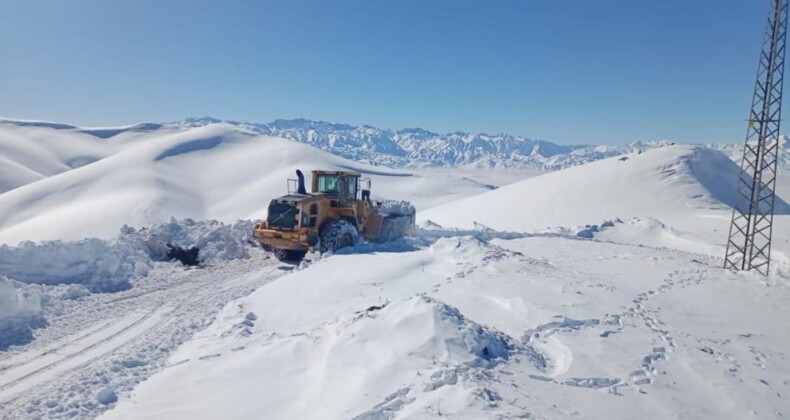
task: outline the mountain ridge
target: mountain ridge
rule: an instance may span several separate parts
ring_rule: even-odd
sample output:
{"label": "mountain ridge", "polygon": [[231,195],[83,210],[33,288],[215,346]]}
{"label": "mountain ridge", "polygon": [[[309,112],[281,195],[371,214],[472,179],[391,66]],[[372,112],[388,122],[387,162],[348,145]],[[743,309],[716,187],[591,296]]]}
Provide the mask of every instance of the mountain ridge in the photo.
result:
{"label": "mountain ridge", "polygon": [[384,129],[366,125],[353,126],[349,124],[310,120],[303,118],[275,120],[269,123],[256,123],[222,120],[212,117],[186,118],[172,124],[191,127],[220,123],[229,124],[261,134],[280,137],[311,145],[345,158],[397,167],[447,167],[468,166],[480,168],[533,169],[547,171],[557,170],[647,148],[661,147],[673,143],[669,141],[634,142],[619,146],[582,144],[560,145],[549,141],[507,134],[470,133],[459,131],[442,134],[418,127],[395,129]]}
{"label": "mountain ridge", "polygon": [[[620,145],[595,145],[583,144],[561,145],[549,141],[507,134],[469,133],[459,131],[442,134],[418,127],[387,129],[364,125],[355,125],[302,118],[276,119],[267,123],[243,122],[206,116],[165,123],[143,123],[119,127],[81,127],[69,124],[5,119],[0,119],[0,123],[13,124],[23,127],[43,127],[59,130],[75,131],[106,139],[124,132],[148,132],[166,128],[175,129],[187,129],[216,124],[227,124],[237,129],[263,135],[280,137],[312,146],[344,158],[362,162],[399,168],[440,167],[470,167],[494,169],[524,169],[546,171],[554,171],[611,157],[671,145],[673,141],[650,141],[638,140]],[[723,152],[736,162],[740,162],[743,146],[739,143],[700,144]],[[790,143],[784,139],[780,154],[780,167],[790,169]]]}

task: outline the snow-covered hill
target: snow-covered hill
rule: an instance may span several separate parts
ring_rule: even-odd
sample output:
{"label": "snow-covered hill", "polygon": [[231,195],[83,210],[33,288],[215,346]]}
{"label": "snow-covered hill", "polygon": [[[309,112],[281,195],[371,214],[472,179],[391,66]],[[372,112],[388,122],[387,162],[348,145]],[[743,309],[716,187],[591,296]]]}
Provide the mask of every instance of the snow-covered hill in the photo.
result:
{"label": "snow-covered hill", "polygon": [[[466,133],[461,132],[438,134],[420,128],[393,130],[301,119],[276,121],[269,123],[245,123],[204,117],[169,123],[152,123],[113,128],[83,128],[66,124],[31,121],[0,120],[0,145],[16,155],[19,147],[34,148],[45,155],[50,148],[55,148],[53,156],[45,156],[50,160],[69,152],[77,156],[62,156],[74,167],[113,151],[95,148],[107,148],[106,142],[118,146],[156,138],[165,134],[218,124],[224,124],[240,131],[294,140],[351,160],[393,167],[459,167],[525,169],[543,171],[560,169],[630,152],[666,145],[671,142],[635,142],[620,146],[561,145],[549,142],[504,134]],[[24,180],[38,179],[28,175],[14,183],[21,186]],[[26,150],[28,157],[21,164],[29,163],[33,152]],[[69,144],[69,150],[64,150],[62,144]],[[54,169],[48,169],[45,174],[52,174]],[[40,163],[31,169],[35,172]],[[23,146],[19,143],[32,143]]]}
{"label": "snow-covered hill", "polygon": [[[420,216],[443,225],[471,227],[475,221],[496,229],[523,231],[558,226],[569,226],[596,223],[607,218],[626,218],[648,215],[685,227],[689,224],[697,225],[700,218],[707,218],[711,212],[729,214],[734,203],[739,167],[722,152],[698,146],[675,145],[611,158],[543,175],[505,186],[496,190],[422,212]],[[776,202],[778,214],[788,214],[790,207],[780,198]]]}
{"label": "snow-covered hill", "polygon": [[141,227],[168,221],[172,217],[231,221],[264,218],[269,200],[286,192],[286,180],[294,177],[295,170],[344,168],[358,171],[373,179],[373,195],[411,200],[422,209],[488,190],[489,184],[468,179],[467,174],[422,174],[352,161],[297,142],[259,134],[240,127],[222,123],[199,127],[160,126],[148,125],[114,129],[84,129],[40,123],[7,122],[0,125],[0,143],[10,176],[3,178],[5,191],[0,191],[0,243],[16,243],[27,240],[76,239],[93,236],[104,238],[113,237],[124,224]]}
{"label": "snow-covered hill", "polygon": [[[605,222],[620,220],[639,227],[628,232],[635,236],[629,240],[621,238],[621,242],[659,245],[712,255],[723,255],[732,209],[735,204],[735,190],[740,168],[722,152],[698,146],[675,145],[603,160],[523,180],[486,193],[420,212],[418,218],[424,221],[430,220],[441,225],[472,228],[480,225],[499,230],[516,231],[552,231],[564,229],[574,232],[591,229],[590,236]],[[790,233],[790,206],[781,194],[776,199],[776,218],[773,250],[775,259],[790,262],[790,237],[780,232]],[[787,191],[788,178],[781,177],[779,191]],[[642,237],[645,230],[652,231],[648,238]],[[606,238],[608,234],[601,234],[598,238]]]}
{"label": "snow-covered hill", "polygon": [[[12,150],[7,143],[17,143],[27,137],[25,148],[47,148],[52,146],[55,137],[70,137],[76,139],[68,142],[81,151],[86,148],[77,146],[76,142],[88,143],[84,154],[68,158],[66,165],[79,165],[92,160],[97,152],[91,144],[97,139],[112,139],[111,143],[130,143],[148,136],[154,137],[165,133],[217,124],[225,124],[247,132],[294,140],[351,160],[399,168],[434,167],[461,167],[522,169],[545,171],[554,171],[610,157],[675,144],[670,141],[636,141],[621,145],[559,145],[546,141],[505,134],[466,133],[460,132],[441,134],[418,128],[411,128],[396,130],[304,119],[278,120],[268,123],[254,123],[223,120],[210,117],[203,117],[168,123],[150,123],[111,128],[83,128],[67,124],[12,120],[0,120],[0,147]],[[706,144],[706,146],[723,152],[739,163],[744,145],[739,143]],[[780,166],[784,169],[790,168],[790,143],[783,137],[780,152]],[[13,175],[21,180],[5,183],[21,185],[26,180],[35,179],[36,168],[28,168]],[[15,126],[28,128],[25,136],[13,132],[6,135],[3,129]],[[55,156],[72,151],[54,150]],[[0,184],[0,192],[9,189],[7,185]],[[44,167],[44,173],[51,173],[53,169]],[[34,154],[28,149],[28,158]],[[41,166],[46,160],[34,166]]]}

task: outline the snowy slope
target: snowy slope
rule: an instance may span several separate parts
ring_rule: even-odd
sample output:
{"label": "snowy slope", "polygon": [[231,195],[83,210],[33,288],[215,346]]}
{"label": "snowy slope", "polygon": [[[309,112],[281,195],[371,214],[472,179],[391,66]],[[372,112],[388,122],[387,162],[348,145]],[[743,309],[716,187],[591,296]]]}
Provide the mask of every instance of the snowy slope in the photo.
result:
{"label": "snowy slope", "polygon": [[4,121],[0,120],[0,181],[0,194],[23,185],[90,163],[110,155],[115,151],[113,146],[97,138],[68,130],[64,128],[58,129],[46,126]]}
{"label": "snowy slope", "polygon": [[[477,223],[499,230],[526,231],[559,227],[585,226],[619,218],[625,220],[635,217],[654,218],[675,228],[704,235],[714,243],[725,235],[734,202],[734,190],[739,172],[739,167],[721,152],[697,146],[670,146],[617,158],[612,158],[532,178],[505,186],[499,189],[422,212],[417,217],[447,226],[470,227]],[[790,214],[790,207],[780,197],[777,201],[777,215]]]}
{"label": "snowy slope", "polygon": [[[384,245],[364,245],[302,267],[299,271],[225,307],[214,324],[170,356],[170,366],[139,386],[103,418],[179,418],[254,417],[263,413],[274,418],[382,419],[441,418],[604,418],[633,419],[779,418],[790,412],[790,404],[784,396],[789,388],[790,361],[786,357],[790,313],[785,304],[790,280],[787,261],[779,252],[776,272],[769,278],[721,270],[721,246],[732,196],[728,188],[738,169],[722,153],[699,147],[668,147],[616,160],[602,161],[533,178],[425,212],[424,218],[473,230],[425,229],[413,240]],[[590,241],[575,234],[585,224],[619,217],[625,220],[601,226]],[[778,215],[778,237],[787,232],[786,215]]]}
{"label": "snowy slope", "polygon": [[[488,186],[463,177],[444,174],[428,176],[350,161],[306,145],[279,138],[264,136],[225,124],[214,124],[209,126],[194,128],[136,126],[124,129],[87,129],[17,126],[3,131],[8,154],[18,166],[25,166],[36,176],[12,178],[11,186],[27,183],[0,194],[0,243],[17,243],[25,240],[76,239],[92,236],[111,238],[123,224],[142,227],[176,218],[215,219],[227,221],[263,218],[270,198],[286,194],[286,180],[293,177],[297,168],[307,171],[314,168],[357,170],[373,179],[373,195],[411,200],[421,209],[487,190]],[[69,162],[85,163],[94,160],[90,165],[69,167]]]}
{"label": "snowy slope", "polygon": [[787,279],[760,282],[755,276],[724,273],[713,258],[667,250],[593,242],[559,237],[504,240],[484,240],[461,236],[442,238],[423,249],[400,246],[365,248],[317,262],[226,307],[214,324],[172,355],[169,367],[142,384],[103,418],[290,418],[294,419],[521,418],[551,419],[564,418],[771,418],[790,411],[790,404],[780,396],[787,392],[790,363],[783,355],[789,343],[785,329],[790,313],[783,302],[788,298]]}

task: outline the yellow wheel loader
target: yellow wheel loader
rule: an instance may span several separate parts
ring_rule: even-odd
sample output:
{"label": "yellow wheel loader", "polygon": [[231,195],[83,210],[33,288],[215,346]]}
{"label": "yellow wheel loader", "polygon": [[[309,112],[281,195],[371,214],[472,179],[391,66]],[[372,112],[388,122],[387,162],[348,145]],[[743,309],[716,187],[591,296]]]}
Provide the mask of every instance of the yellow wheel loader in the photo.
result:
{"label": "yellow wheel loader", "polygon": [[408,202],[388,200],[373,202],[371,198],[370,179],[361,179],[361,174],[353,171],[334,171],[312,170],[311,192],[306,192],[304,175],[297,169],[297,179],[288,181],[288,195],[276,198],[270,202],[266,220],[255,225],[254,236],[264,247],[273,251],[278,258],[284,261],[300,261],[311,248],[323,253],[332,253],[339,249],[353,245],[362,238],[371,241],[387,241],[413,234],[415,230],[415,207]]}

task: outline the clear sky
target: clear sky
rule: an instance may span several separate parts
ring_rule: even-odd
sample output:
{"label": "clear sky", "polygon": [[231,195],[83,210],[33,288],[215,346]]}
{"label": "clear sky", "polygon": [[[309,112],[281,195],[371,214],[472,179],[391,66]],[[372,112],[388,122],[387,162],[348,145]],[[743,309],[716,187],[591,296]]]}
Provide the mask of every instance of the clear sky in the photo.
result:
{"label": "clear sky", "polygon": [[563,143],[619,143],[636,140],[670,139],[689,142],[740,141],[744,138],[759,49],[768,7],[768,0],[496,0],[466,1],[284,0],[278,1],[206,0],[0,0],[0,116],[48,120],[85,125],[120,125],[146,121],[171,121],[204,114],[226,119],[261,122],[298,117],[389,128],[420,127],[440,132],[461,131],[505,132]]}

